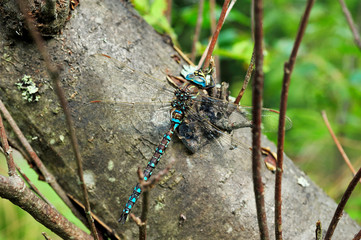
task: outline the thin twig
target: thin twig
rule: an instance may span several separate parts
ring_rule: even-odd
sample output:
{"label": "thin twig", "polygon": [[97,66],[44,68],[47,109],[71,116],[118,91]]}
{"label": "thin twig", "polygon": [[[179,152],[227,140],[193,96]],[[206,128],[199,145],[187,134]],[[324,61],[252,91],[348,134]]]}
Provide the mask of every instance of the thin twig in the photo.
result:
{"label": "thin twig", "polygon": [[[17,141],[15,141],[10,138],[8,140],[10,146],[21,154],[22,156],[27,162],[30,166],[31,168],[33,165],[32,161],[31,159],[26,151],[23,147],[19,145]],[[38,170],[39,178],[41,174]],[[1,105],[0,107],[0,113],[1,111]],[[36,167],[33,169],[37,170]],[[0,106],[1,104],[1,99],[0,101]]]}
{"label": "thin twig", "polygon": [[253,51],[249,66],[248,67],[244,82],[243,83],[242,89],[240,91],[234,103],[238,105],[240,102],[241,98],[242,98],[250,80],[252,75],[252,73],[254,69],[254,63],[255,53],[255,49],[253,49]]}
{"label": "thin twig", "polygon": [[162,178],[162,177],[168,173],[170,169],[174,162],[174,160],[172,160],[165,169],[161,171],[149,181],[144,181],[144,175],[140,168],[139,167],[137,172],[138,176],[138,180],[143,193],[142,202],[142,208],[141,217],[139,218],[138,219],[135,215],[131,214],[131,217],[135,222],[139,228],[139,239],[141,240],[145,240],[146,238],[147,233],[146,235],[147,218],[149,210],[149,195],[150,189],[154,187]]}
{"label": "thin twig", "polygon": [[46,240],[52,240],[48,235],[46,232],[42,232],[42,234]]}
{"label": "thin twig", "polygon": [[[214,44],[216,44],[217,41],[218,35],[217,38],[214,38],[215,35],[214,34],[218,31],[220,31],[221,27],[223,26],[224,22],[227,17],[229,13],[233,7],[236,1],[237,0],[232,0],[227,9],[225,16],[222,20],[222,22],[219,21],[222,19],[219,19],[216,30],[212,36],[212,38],[210,42],[208,43],[207,47],[202,56],[197,66],[199,70],[201,68],[203,63],[208,55],[210,55],[209,58],[209,62],[212,54],[213,50],[211,51],[209,50],[211,45]],[[207,68],[206,63],[203,67],[203,68]],[[223,10],[222,8],[221,16],[222,16]],[[217,33],[219,34],[219,32]],[[214,49],[214,46],[213,47]],[[208,64],[209,66],[209,63]]]}
{"label": "thin twig", "polygon": [[251,11],[251,36],[254,43],[255,40],[255,23],[254,10],[255,0],[252,0],[251,3],[250,9]]}
{"label": "thin twig", "polygon": [[353,240],[360,240],[361,238],[361,230],[354,236]]}
{"label": "thin twig", "polygon": [[255,64],[256,70],[253,84],[252,103],[253,107],[252,114],[254,126],[252,129],[252,172],[254,189],[258,223],[261,240],[268,240],[269,236],[264,199],[264,190],[261,173],[261,117],[262,105],[263,83],[263,45],[262,47],[263,35],[262,23],[263,9],[262,0],[256,0],[254,12],[255,20]]}
{"label": "thin twig", "polygon": [[142,210],[140,219],[143,224],[140,226],[139,227],[139,239],[141,240],[145,240],[147,235],[146,229],[147,225],[147,218],[149,210],[149,196],[150,192],[148,191],[144,191],[142,201]]}
{"label": "thin twig", "polygon": [[354,40],[359,49],[361,50],[361,44],[360,35],[358,31],[357,27],[353,21],[352,16],[345,3],[343,0],[339,0],[340,3],[344,14],[351,30],[354,38]]}
{"label": "thin twig", "polygon": [[45,197],[39,190],[31,181],[21,169],[18,165],[14,164],[16,165],[16,168],[19,173],[26,183],[29,185],[30,189],[34,191],[41,199],[54,208],[55,208]]}
{"label": "thin twig", "polygon": [[[215,7],[216,5],[215,0],[211,0],[209,1],[210,9],[210,17],[211,31],[211,35],[216,29],[216,22]],[[216,83],[222,82],[221,81],[221,77],[220,79],[221,73],[220,75],[221,71],[220,60],[218,56],[214,56],[215,65],[216,73]],[[227,14],[226,17],[227,19]],[[217,43],[216,46],[217,48]]]}
{"label": "thin twig", "polygon": [[174,50],[183,58],[183,61],[184,59],[187,63],[188,64],[192,66],[195,66],[195,64],[182,52],[179,48],[174,45],[173,46]]}
{"label": "thin twig", "polygon": [[2,146],[4,150],[4,154],[7,162],[8,168],[8,172],[9,176],[12,176],[16,175],[16,168],[14,160],[13,161],[12,151],[10,147],[8,142],[6,133],[5,128],[3,124],[2,117],[0,113],[0,139]]}
{"label": "thin twig", "polygon": [[70,138],[77,163],[78,173],[83,194],[87,216],[89,226],[94,238],[98,240],[98,235],[92,218],[88,194],[84,180],[83,173],[82,165],[82,161],[77,140],[73,122],[70,113],[67,101],[66,100],[64,92],[60,84],[60,74],[58,68],[52,64],[50,56],[45,46],[45,43],[40,34],[37,30],[35,26],[32,18],[28,15],[26,4],[24,0],[18,0],[20,9],[25,18],[25,21],[31,35],[39,51],[45,62],[46,68],[49,76],[54,83],[55,89],[59,99],[65,115],[67,124],[69,130]]}
{"label": "thin twig", "polygon": [[0,110],[11,127],[13,131],[23,146],[26,150],[33,161],[33,162],[40,172],[44,177],[46,181],[71,210],[79,219],[83,219],[82,215],[78,211],[71,202],[66,193],[57,182],[55,177],[50,173],[37,155],[33,149],[12,117],[1,100],[0,101]]}
{"label": "thin twig", "polygon": [[204,0],[200,0],[199,3],[197,19],[195,31],[193,38],[192,46],[191,57],[190,57],[192,62],[194,62],[196,57],[196,45],[198,41],[202,24],[203,20],[203,14],[204,4]]}
{"label": "thin twig", "polygon": [[172,0],[167,0],[167,8],[165,12],[166,17],[168,21],[169,25],[171,25],[172,15]]}
{"label": "thin twig", "polygon": [[308,0],[306,7],[299,26],[297,34],[291,54],[287,63],[285,61],[284,68],[283,83],[282,87],[280,107],[279,122],[278,134],[277,157],[276,179],[275,184],[275,235],[277,240],[282,240],[282,185],[283,163],[284,142],[285,134],[285,125],[287,105],[288,95],[288,91],[290,83],[291,76],[295,63],[299,47],[303,38],[311,10],[315,0]]}
{"label": "thin twig", "polygon": [[230,2],[230,0],[225,0],[223,5],[221,14],[217,24],[216,31],[213,33],[211,41],[209,45],[209,47],[205,60],[203,67],[203,69],[206,69],[209,65],[212,54],[216,43],[221,29],[223,25],[226,15],[227,10]]}
{"label": "thin twig", "polygon": [[9,200],[14,204],[20,207],[31,215],[35,219],[42,224],[64,239],[91,240],[94,238],[77,227],[77,226],[73,224],[56,210],[49,205],[37,196],[34,192],[27,188],[25,182],[16,174],[9,177],[5,177],[0,174],[0,197],[5,198]]}
{"label": "thin twig", "polygon": [[318,221],[316,223],[316,231],[315,229],[316,240],[322,240],[322,230],[321,223],[322,222]]}
{"label": "thin twig", "polygon": [[356,173],[356,172],[349,159],[343,148],[337,138],[333,131],[331,126],[328,120],[326,112],[324,111],[325,110],[321,111],[322,116],[325,123],[327,127],[329,132],[330,132],[331,136],[337,147],[339,151],[345,162],[353,174],[354,176]]}
{"label": "thin twig", "polygon": [[339,204],[338,205],[330,224],[326,233],[324,240],[330,240],[338,223],[342,216],[343,212],[343,210],[346,204],[354,189],[358,182],[361,178],[361,167],[351,181],[346,190]]}

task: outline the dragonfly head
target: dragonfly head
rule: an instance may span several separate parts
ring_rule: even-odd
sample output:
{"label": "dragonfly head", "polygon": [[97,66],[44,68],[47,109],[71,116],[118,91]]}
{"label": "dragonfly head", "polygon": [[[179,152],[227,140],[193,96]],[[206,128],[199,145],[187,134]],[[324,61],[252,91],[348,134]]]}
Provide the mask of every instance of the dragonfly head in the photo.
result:
{"label": "dragonfly head", "polygon": [[212,77],[212,73],[206,74],[201,70],[199,69],[197,70],[196,70],[192,73],[187,74],[185,77],[185,79],[191,82],[192,82],[198,86],[205,89],[214,87],[215,85],[214,81]]}

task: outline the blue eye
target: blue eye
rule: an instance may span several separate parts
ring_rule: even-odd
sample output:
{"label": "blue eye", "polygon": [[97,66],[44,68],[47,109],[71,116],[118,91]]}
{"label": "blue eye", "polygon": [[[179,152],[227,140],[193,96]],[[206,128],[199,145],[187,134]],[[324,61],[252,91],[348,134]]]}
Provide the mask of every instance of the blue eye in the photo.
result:
{"label": "blue eye", "polygon": [[193,80],[194,75],[192,74],[188,74],[186,77],[187,80]]}

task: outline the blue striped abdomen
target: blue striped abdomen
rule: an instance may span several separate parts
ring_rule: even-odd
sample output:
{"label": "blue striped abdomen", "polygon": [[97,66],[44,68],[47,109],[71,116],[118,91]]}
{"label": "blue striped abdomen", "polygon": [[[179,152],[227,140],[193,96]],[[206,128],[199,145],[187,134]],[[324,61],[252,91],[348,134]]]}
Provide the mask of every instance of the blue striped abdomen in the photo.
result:
{"label": "blue striped abdomen", "polygon": [[[171,119],[171,125],[170,129],[166,132],[151,159],[148,163],[147,166],[143,172],[144,176],[144,181],[148,181],[151,176],[154,169],[167,148],[170,141],[175,131],[183,120],[184,115],[182,111],[177,109],[172,109],[171,114],[172,118]],[[134,188],[132,193],[129,198],[123,210],[120,218],[118,221],[124,224],[130,212],[140,195],[142,191],[139,182]]]}

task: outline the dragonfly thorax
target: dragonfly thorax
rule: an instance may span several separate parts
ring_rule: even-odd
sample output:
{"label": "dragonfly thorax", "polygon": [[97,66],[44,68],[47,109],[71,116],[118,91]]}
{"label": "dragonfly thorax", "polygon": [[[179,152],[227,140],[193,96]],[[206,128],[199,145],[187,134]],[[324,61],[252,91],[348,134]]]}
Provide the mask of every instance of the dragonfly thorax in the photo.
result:
{"label": "dragonfly thorax", "polygon": [[172,107],[182,111],[186,110],[189,105],[189,103],[188,103],[191,98],[190,93],[186,91],[181,89],[177,89],[175,92],[175,98],[172,102],[171,105]]}

